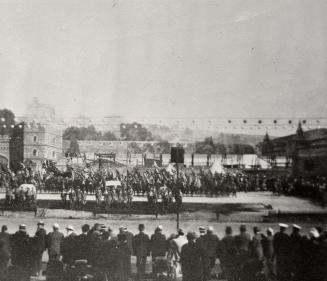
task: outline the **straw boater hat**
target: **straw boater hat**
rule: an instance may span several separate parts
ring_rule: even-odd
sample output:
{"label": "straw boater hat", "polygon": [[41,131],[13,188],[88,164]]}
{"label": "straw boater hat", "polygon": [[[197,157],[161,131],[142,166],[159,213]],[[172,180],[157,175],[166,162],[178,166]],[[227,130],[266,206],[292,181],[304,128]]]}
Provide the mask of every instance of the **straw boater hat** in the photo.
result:
{"label": "straw boater hat", "polygon": [[286,228],[284,229],[288,228],[288,225],[284,223],[279,223],[279,227],[282,228]]}
{"label": "straw boater hat", "polygon": [[74,231],[74,227],[72,225],[68,225],[66,228],[66,230],[73,231]]}
{"label": "straw boater hat", "polygon": [[295,229],[301,230],[302,229],[299,225],[295,224],[294,224],[291,226]]}
{"label": "straw boater hat", "polygon": [[26,225],[25,224],[21,224],[19,227],[19,230],[23,232],[26,232]]}

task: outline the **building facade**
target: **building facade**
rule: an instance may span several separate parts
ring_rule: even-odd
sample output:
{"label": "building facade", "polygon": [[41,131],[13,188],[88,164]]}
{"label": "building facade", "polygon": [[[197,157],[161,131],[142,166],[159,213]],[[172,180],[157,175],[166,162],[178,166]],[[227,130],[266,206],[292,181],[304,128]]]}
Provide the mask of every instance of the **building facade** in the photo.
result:
{"label": "building facade", "polygon": [[33,161],[36,165],[40,165],[44,160],[50,160],[55,162],[63,156],[62,130],[54,127],[41,125],[32,123],[24,126],[24,160],[29,160]]}
{"label": "building facade", "polygon": [[270,159],[272,162],[279,157],[283,157],[288,160],[291,165],[292,174],[295,176],[315,176],[319,175],[323,176],[327,176],[327,129],[317,129],[306,131],[304,132],[300,123],[295,134],[270,140],[267,134],[264,140],[260,145],[262,155]]}

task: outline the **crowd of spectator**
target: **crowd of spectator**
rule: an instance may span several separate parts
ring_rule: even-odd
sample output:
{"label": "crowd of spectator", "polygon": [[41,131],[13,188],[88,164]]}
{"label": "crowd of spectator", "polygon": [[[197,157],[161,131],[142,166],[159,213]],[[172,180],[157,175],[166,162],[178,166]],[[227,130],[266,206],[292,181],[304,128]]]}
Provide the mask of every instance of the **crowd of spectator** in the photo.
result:
{"label": "crowd of spectator", "polygon": [[[42,256],[46,250],[49,258],[47,274],[54,264],[61,265],[61,270],[57,269],[56,273],[63,272],[82,261],[91,266],[93,270],[92,280],[103,280],[126,281],[132,277],[141,280],[147,277],[155,278],[164,272],[167,280],[176,280],[181,276],[184,281],[206,281],[216,277],[231,281],[271,281],[327,281],[327,232],[319,227],[310,229],[308,235],[303,235],[299,225],[293,224],[291,234],[287,234],[286,230],[289,226],[283,223],[279,223],[280,230],[274,234],[273,229],[261,230],[258,226],[254,226],[251,235],[245,225],[241,225],[238,234],[234,235],[232,227],[226,226],[224,237],[218,237],[213,227],[200,227],[198,233],[192,232],[186,233],[181,229],[167,237],[162,226],[158,225],[152,235],[146,234],[144,224],[139,224],[139,233],[134,235],[125,226],[119,227],[119,234],[115,235],[112,229],[102,224],[97,223],[90,227],[87,223],[81,227],[81,233],[77,234],[72,224],[67,226],[65,235],[61,232],[58,223],[53,224],[53,230],[47,234],[44,226],[44,221],[39,221],[34,236],[30,236],[26,230],[26,225],[22,224],[17,232],[10,235],[5,224],[0,234],[0,280],[28,280],[31,275],[42,275]],[[132,255],[136,256],[136,265],[137,271],[133,276],[131,259]],[[152,272],[146,269],[147,261],[150,256],[152,264]],[[218,263],[221,270],[217,272]],[[22,279],[13,279],[18,276]]]}

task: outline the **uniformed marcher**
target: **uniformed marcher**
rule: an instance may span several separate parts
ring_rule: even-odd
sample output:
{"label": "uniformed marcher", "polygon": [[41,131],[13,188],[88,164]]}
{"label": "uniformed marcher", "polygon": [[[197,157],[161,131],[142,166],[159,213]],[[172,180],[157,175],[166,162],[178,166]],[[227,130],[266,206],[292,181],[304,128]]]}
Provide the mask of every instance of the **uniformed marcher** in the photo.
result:
{"label": "uniformed marcher", "polygon": [[61,252],[61,244],[64,237],[63,232],[62,234],[59,230],[59,225],[56,223],[54,223],[53,226],[53,231],[47,234],[47,246],[49,258],[49,261],[58,261],[60,260]]}
{"label": "uniformed marcher", "polygon": [[150,249],[150,239],[148,235],[143,232],[145,228],[144,224],[140,224],[139,227],[139,234],[135,235],[133,238],[133,250],[134,254],[136,257],[136,263],[138,278],[143,278],[145,271],[147,256],[149,255]]}
{"label": "uniformed marcher", "polygon": [[78,254],[77,251],[78,248],[76,244],[76,239],[77,235],[76,235],[74,227],[71,225],[66,226],[67,236],[63,238],[61,248],[61,252],[63,259],[64,264],[71,265],[73,264]]}
{"label": "uniformed marcher", "polygon": [[280,227],[280,231],[275,234],[273,241],[274,250],[276,259],[276,269],[277,279],[280,281],[289,281],[291,277],[291,262],[290,239],[288,235],[285,233],[287,228],[288,228],[288,225],[283,223],[278,224]]}
{"label": "uniformed marcher", "polygon": [[196,234],[193,232],[188,232],[187,237],[188,243],[183,246],[181,252],[181,265],[183,278],[181,279],[184,281],[197,281],[201,280],[202,276],[202,272],[201,271],[202,268],[201,263],[202,265],[201,256],[201,251],[199,248],[198,244],[196,242]]}

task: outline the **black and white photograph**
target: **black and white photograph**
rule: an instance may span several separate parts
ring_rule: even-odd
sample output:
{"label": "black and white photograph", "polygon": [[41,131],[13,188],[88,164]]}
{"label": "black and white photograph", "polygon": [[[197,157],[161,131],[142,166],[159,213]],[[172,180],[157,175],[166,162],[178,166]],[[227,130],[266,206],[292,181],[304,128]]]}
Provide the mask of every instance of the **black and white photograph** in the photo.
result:
{"label": "black and white photograph", "polygon": [[327,0],[0,0],[0,281],[327,281]]}

